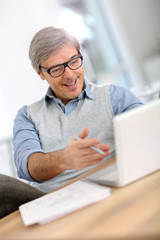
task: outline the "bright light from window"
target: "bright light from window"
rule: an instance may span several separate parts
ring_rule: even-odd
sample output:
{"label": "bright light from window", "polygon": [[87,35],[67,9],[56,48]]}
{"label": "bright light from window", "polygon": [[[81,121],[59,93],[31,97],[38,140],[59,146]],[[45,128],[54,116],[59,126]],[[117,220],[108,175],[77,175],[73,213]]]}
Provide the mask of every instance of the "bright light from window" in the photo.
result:
{"label": "bright light from window", "polygon": [[84,21],[81,15],[80,14],[76,14],[71,10],[67,8],[63,8],[61,11],[60,16],[58,22],[58,26],[65,29],[74,36],[81,42],[82,42],[86,39],[88,40],[92,38],[92,33],[91,31],[84,22]]}

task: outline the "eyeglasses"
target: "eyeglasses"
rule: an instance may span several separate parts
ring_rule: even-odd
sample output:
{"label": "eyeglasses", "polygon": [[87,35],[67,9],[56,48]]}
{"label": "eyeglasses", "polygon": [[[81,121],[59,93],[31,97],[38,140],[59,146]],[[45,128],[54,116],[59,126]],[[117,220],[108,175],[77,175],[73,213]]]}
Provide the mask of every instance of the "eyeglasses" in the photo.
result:
{"label": "eyeglasses", "polygon": [[52,67],[48,69],[46,69],[40,66],[40,69],[46,72],[51,75],[51,77],[55,78],[60,76],[65,72],[65,68],[68,67],[72,70],[75,70],[81,67],[83,60],[83,56],[79,55],[81,56],[78,56],[62,64],[57,65]]}

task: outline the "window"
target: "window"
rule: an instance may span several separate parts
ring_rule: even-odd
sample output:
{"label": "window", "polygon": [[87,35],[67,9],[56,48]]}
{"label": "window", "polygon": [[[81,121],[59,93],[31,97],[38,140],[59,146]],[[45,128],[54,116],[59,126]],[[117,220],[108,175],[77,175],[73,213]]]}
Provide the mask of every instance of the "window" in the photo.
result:
{"label": "window", "polygon": [[83,48],[82,53],[84,56],[84,67],[86,76],[88,80],[98,84],[101,84],[109,82],[113,82],[122,86],[129,88],[131,87],[131,79],[127,68],[120,52],[117,46],[116,41],[111,28],[107,19],[106,13],[103,7],[101,0],[94,0],[90,1],[86,0],[62,0],[62,6],[61,13],[59,21],[60,26],[65,28],[68,30],[79,39]]}

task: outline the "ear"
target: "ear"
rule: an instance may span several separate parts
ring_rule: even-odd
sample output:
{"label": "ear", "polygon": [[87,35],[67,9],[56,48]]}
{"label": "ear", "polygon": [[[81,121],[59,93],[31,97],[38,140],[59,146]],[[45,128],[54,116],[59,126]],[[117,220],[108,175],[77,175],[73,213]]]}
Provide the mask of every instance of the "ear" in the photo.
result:
{"label": "ear", "polygon": [[34,67],[33,66],[34,69],[37,73],[41,79],[41,80],[45,80],[45,78],[43,74],[39,71],[36,71],[38,70]]}

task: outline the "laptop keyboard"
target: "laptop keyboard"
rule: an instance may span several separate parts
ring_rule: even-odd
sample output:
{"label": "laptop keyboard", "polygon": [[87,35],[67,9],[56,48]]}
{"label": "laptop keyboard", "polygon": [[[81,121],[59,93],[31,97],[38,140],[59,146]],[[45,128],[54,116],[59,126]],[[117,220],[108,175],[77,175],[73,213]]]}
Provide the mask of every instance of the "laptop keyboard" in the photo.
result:
{"label": "laptop keyboard", "polygon": [[113,170],[104,175],[99,177],[100,180],[105,180],[116,181],[117,179],[117,172],[114,168]]}
{"label": "laptop keyboard", "polygon": [[87,177],[87,179],[93,181],[98,181],[96,182],[100,181],[107,182],[107,181],[116,182],[118,179],[118,175],[115,163],[114,165],[111,166],[107,168],[100,170],[100,171],[93,174]]}

